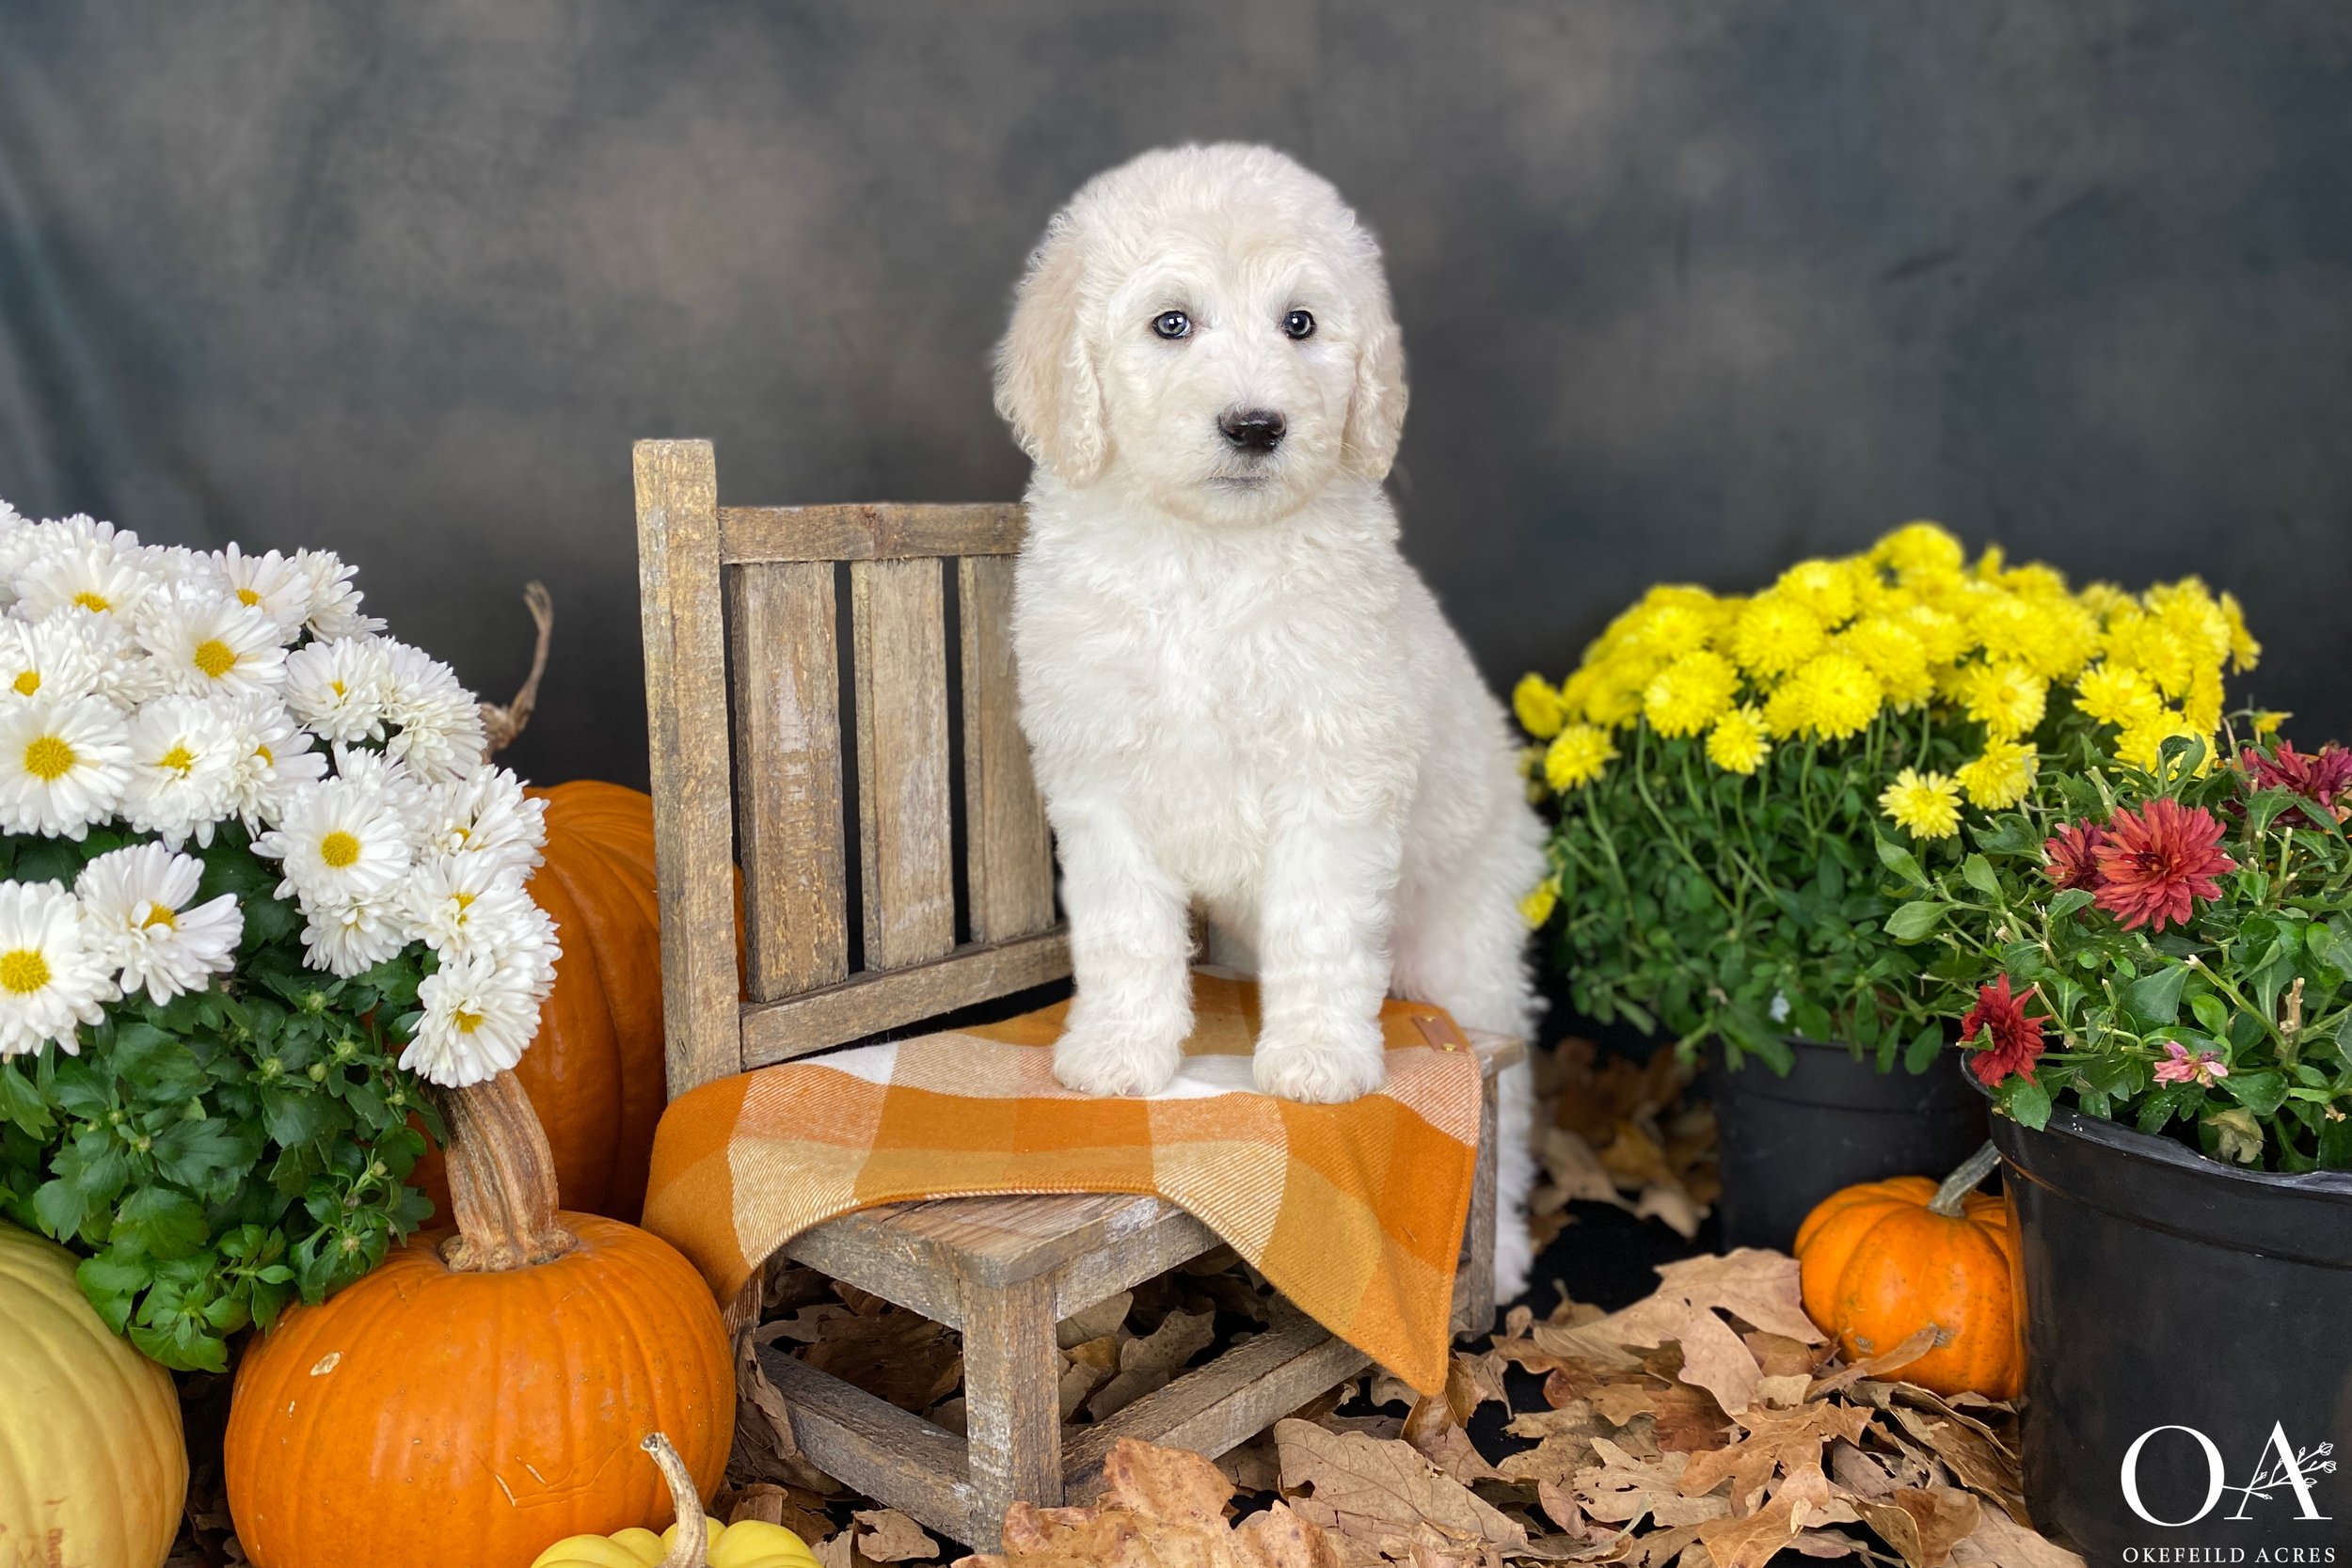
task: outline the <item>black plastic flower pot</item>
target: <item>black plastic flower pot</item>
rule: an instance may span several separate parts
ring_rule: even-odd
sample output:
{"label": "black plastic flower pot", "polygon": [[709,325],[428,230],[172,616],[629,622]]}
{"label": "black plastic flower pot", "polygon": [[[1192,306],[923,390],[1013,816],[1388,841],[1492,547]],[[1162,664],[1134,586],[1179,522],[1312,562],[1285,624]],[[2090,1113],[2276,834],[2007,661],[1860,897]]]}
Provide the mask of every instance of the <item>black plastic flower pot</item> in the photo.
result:
{"label": "black plastic flower pot", "polygon": [[2068,1540],[2098,1568],[2134,1562],[2352,1562],[2352,1172],[2274,1175],[2225,1165],[2175,1142],[2059,1108],[2040,1132],[2000,1117],[1993,1121],[2022,1229],[2029,1354],[2021,1453],[2029,1512],[2044,1532]]}
{"label": "black plastic flower pot", "polygon": [[1735,1071],[1715,1061],[1707,1076],[1717,1117],[1723,1194],[1719,1204],[1724,1245],[1790,1249],[1802,1220],[1820,1201],[1846,1185],[1905,1174],[1942,1175],[1963,1162],[1988,1135],[1985,1099],[1939,1065],[1916,1075],[1897,1068],[1882,1074],[1871,1058],[1858,1059],[1844,1046],[1791,1039],[1796,1064],[1785,1079],[1753,1059]]}

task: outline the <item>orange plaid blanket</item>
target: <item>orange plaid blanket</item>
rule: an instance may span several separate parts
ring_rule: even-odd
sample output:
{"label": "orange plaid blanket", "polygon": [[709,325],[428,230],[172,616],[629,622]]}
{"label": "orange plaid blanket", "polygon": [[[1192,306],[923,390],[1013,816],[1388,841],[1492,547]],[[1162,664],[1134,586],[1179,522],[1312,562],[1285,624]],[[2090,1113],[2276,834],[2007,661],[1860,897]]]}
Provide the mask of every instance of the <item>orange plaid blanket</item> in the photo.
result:
{"label": "orange plaid blanket", "polygon": [[1305,1105],[1253,1092],[1248,1061],[1258,1024],[1254,984],[1203,972],[1195,980],[1196,1026],[1177,1082],[1151,1099],[1101,1099],[1068,1092],[1051,1077],[1049,1047],[1060,1032],[1066,1003],[1006,1022],[790,1062],[703,1085],[670,1105],[657,1133],[644,1223],[691,1258],[722,1300],[731,1299],[756,1266],[803,1231],[855,1209],[921,1198],[1033,1192],[1153,1193],[1199,1217],[1306,1313],[1424,1393],[1444,1386],[1456,1258],[1471,1191],[1481,1107],[1480,1068],[1460,1029],[1438,1007],[1392,1000],[1383,1009],[1389,1080],[1383,1091],[1343,1105]]}

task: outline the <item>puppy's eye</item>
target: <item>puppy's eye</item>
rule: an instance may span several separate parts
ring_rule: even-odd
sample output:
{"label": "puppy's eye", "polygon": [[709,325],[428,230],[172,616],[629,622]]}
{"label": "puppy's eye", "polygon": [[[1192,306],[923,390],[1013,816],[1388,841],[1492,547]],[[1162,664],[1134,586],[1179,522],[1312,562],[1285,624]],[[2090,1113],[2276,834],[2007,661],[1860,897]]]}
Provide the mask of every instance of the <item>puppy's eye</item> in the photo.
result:
{"label": "puppy's eye", "polygon": [[1193,324],[1189,316],[1182,310],[1168,310],[1154,318],[1152,325],[1156,335],[1163,340],[1175,341],[1185,339],[1191,335]]}
{"label": "puppy's eye", "polygon": [[1303,309],[1292,309],[1282,318],[1282,329],[1288,337],[1294,340],[1303,340],[1311,336],[1315,329],[1315,320],[1311,313]]}

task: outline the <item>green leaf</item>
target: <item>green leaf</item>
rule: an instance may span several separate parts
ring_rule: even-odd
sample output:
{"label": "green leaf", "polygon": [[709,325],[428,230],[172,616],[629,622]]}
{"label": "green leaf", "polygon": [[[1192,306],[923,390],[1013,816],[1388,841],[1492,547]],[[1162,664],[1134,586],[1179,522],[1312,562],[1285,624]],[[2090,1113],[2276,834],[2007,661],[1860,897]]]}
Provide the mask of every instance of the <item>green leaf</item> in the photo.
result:
{"label": "green leaf", "polygon": [[167,1259],[185,1257],[203,1246],[207,1233],[203,1209],[184,1194],[163,1187],[144,1187],[127,1196],[116,1211],[115,1234],[125,1246],[155,1258]]}
{"label": "green leaf", "polygon": [[1954,906],[1939,900],[1922,899],[1899,905],[1885,920],[1883,928],[1899,942],[1915,942],[1929,934]]}
{"label": "green leaf", "polygon": [[1969,886],[1997,901],[2003,896],[2000,884],[1990,863],[1981,853],[1971,853],[1962,863],[1962,877]]}
{"label": "green leaf", "polygon": [[2248,1110],[2259,1117],[2266,1117],[2275,1113],[2285,1101],[2288,1085],[2283,1075],[2276,1070],[2265,1069],[2253,1071],[2233,1070],[2227,1078],[2220,1080],[2220,1087]]}
{"label": "green leaf", "polygon": [[1874,844],[1879,860],[1889,870],[1905,881],[1923,887],[1928,884],[1928,879],[1913,851],[1883,834],[1874,834]]}
{"label": "green leaf", "polygon": [[2002,1110],[2022,1125],[2034,1130],[2045,1128],[2052,1107],[2049,1093],[2043,1085],[2018,1074],[2006,1081],[1996,1092],[1997,1102]]}
{"label": "green leaf", "polygon": [[2077,888],[2060,890],[2049,902],[2048,912],[2053,925],[2092,905],[2096,896],[2090,891]]}
{"label": "green leaf", "polygon": [[1946,1048],[1944,1026],[1939,1022],[1931,1022],[1919,1031],[1905,1052],[1903,1060],[1906,1069],[1915,1074],[1924,1071]]}
{"label": "green leaf", "polygon": [[2185,964],[2165,963],[2153,973],[2132,983],[2126,990],[2126,1004],[2132,1013],[2149,1026],[2169,1025],[2177,1021],[2184,986],[2189,973]]}
{"label": "green leaf", "polygon": [[2188,1005],[2194,1017],[2208,1034],[2219,1037],[2226,1034],[2229,1022],[2229,1009],[2220,998],[2211,991],[2200,991],[2188,996]]}

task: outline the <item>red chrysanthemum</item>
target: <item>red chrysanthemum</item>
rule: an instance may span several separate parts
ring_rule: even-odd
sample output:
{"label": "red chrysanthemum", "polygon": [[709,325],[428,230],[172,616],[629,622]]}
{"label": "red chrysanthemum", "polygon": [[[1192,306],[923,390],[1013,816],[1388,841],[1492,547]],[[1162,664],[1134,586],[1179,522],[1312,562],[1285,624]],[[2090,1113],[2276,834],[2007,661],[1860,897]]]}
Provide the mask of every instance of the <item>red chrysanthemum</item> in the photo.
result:
{"label": "red chrysanthemum", "polygon": [[2107,841],[2105,832],[2095,824],[2087,820],[2061,824],[2055,836],[2044,841],[2044,874],[2058,888],[2091,890],[2097,886],[2099,876],[2095,851]]}
{"label": "red chrysanthemum", "polygon": [[2301,796],[2343,820],[2350,804],[2339,805],[2339,799],[2352,794],[2352,752],[2340,745],[2328,744],[2315,753],[2298,753],[2290,743],[2281,739],[2268,756],[2249,747],[2241,752],[2241,763],[2255,789],[2282,788]]}
{"label": "red chrysanthemum", "polygon": [[1973,1054],[1968,1065],[1977,1077],[1987,1085],[1995,1085],[2012,1074],[2021,1073],[2031,1083],[2036,1066],[2043,1049],[2042,1032],[2048,1016],[2027,1016],[2024,1006],[2039,988],[2030,988],[2021,995],[2012,995],[2009,977],[2004,974],[1995,984],[1980,986],[1977,1005],[1963,1018],[1963,1042],[1974,1042],[1982,1032],[1990,1029],[1990,1044]]}
{"label": "red chrysanthemum", "polygon": [[2157,798],[2137,812],[2119,808],[2107,827],[2106,841],[2093,851],[2100,875],[2094,901],[2129,929],[2151,924],[2160,933],[2168,924],[2186,924],[2197,898],[2213,899],[2218,895],[2217,876],[2236,869],[2236,863],[2218,847],[2224,827],[2204,808],[2187,809],[2169,798]]}

